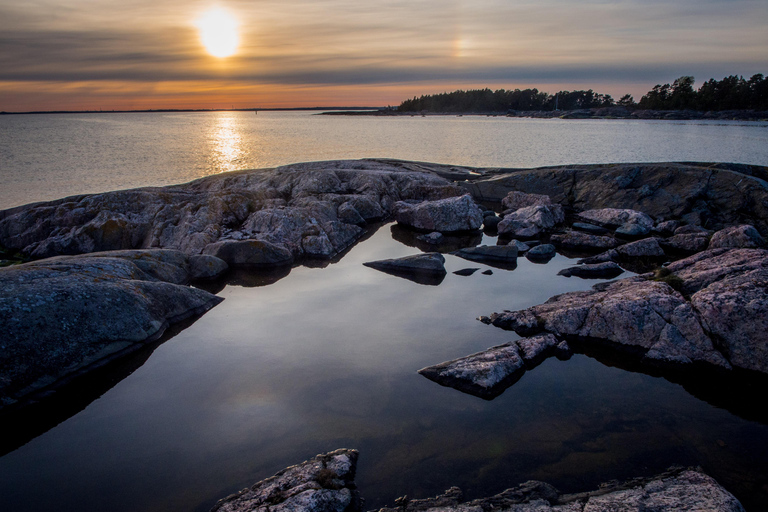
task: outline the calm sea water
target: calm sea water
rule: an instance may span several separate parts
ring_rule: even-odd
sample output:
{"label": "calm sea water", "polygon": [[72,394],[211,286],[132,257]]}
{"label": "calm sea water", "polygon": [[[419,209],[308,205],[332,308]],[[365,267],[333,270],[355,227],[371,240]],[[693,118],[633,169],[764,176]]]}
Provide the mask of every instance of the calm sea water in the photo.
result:
{"label": "calm sea water", "polygon": [[453,117],[394,117],[390,118],[322,116],[307,112],[218,112],[210,113],[75,114],[0,116],[0,209],[35,201],[55,199],[69,195],[135,187],[175,184],[216,173],[239,169],[269,167],[304,161],[355,158],[382,157],[474,166],[528,167],[565,164],[658,161],[715,161],[768,165],[768,123],[696,121],[546,120],[475,116]]}
{"label": "calm sea water", "polygon": [[[362,262],[417,253],[385,224],[340,260],[323,268],[299,267],[269,285],[258,275],[240,275],[217,292],[227,300],[160,346],[143,363],[79,412],[0,459],[0,511],[208,510],[218,499],[318,453],[344,446],[361,450],[357,482],[370,510],[391,503],[397,496],[426,497],[458,484],[470,498],[487,495],[532,478],[547,481],[566,492],[589,489],[606,480],[653,474],[675,464],[701,466],[755,511],[768,501],[768,428],[765,415],[734,407],[664,379],[621,369],[610,361],[577,355],[567,362],[548,360],[490,403],[419,377],[417,369],[515,339],[516,335],[478,322],[476,316],[538,304],[557,293],[588,288],[595,282],[557,276],[559,270],[575,263],[562,255],[542,266],[520,259],[516,270],[500,270],[446,255],[448,275],[439,286],[424,286],[362,266]],[[755,124],[722,124],[579,121],[535,121],[500,118],[422,118],[386,119],[315,117],[302,113],[220,114],[188,114],[2,117],[2,183],[15,176],[1,193],[8,205],[89,190],[178,182],[224,170],[330,158],[380,156],[476,165],[530,166],[574,162],[638,160],[720,160],[768,165],[766,127]],[[21,161],[36,170],[40,183],[21,170]],[[481,269],[467,278],[451,272],[469,267]],[[26,137],[10,129],[14,122],[26,126]],[[214,135],[230,122],[229,135]],[[18,144],[8,143],[9,130]]]}

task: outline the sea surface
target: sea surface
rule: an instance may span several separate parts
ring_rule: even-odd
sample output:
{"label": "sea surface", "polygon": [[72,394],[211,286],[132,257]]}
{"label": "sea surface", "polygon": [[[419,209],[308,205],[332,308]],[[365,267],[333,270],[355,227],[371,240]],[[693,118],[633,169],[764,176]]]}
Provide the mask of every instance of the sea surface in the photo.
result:
{"label": "sea surface", "polygon": [[[587,289],[597,281],[560,277],[556,272],[576,262],[562,255],[543,265],[520,258],[514,270],[496,268],[446,255],[447,277],[437,286],[422,285],[362,266],[365,261],[416,254],[412,238],[390,223],[377,227],[338,261],[279,274],[240,273],[213,289],[226,300],[195,322],[125,363],[119,379],[106,379],[84,393],[90,397],[20,447],[6,445],[0,460],[0,510],[27,511],[206,511],[223,497],[319,453],[343,447],[361,450],[357,481],[368,510],[391,504],[400,495],[423,499],[457,484],[469,499],[491,494],[530,479],[548,481],[565,493],[590,489],[607,480],[655,474],[673,465],[699,465],[742,500],[748,511],[760,511],[768,501],[768,424],[763,395],[739,388],[719,393],[706,384],[679,383],[637,371],[607,357],[578,354],[568,361],[547,360],[497,398],[489,402],[433,383],[417,374],[418,369],[516,339],[516,335],[476,321],[477,316],[539,304],[558,292]],[[258,113],[116,114],[0,116],[0,208],[87,192],[181,182],[233,169],[266,167],[308,160],[385,157],[480,166],[524,167],[573,163],[633,161],[724,161],[768,165],[768,130],[764,123],[734,123],[583,120],[537,120],[477,117],[363,118],[262,112]],[[480,269],[469,277],[452,273],[467,267]]]}

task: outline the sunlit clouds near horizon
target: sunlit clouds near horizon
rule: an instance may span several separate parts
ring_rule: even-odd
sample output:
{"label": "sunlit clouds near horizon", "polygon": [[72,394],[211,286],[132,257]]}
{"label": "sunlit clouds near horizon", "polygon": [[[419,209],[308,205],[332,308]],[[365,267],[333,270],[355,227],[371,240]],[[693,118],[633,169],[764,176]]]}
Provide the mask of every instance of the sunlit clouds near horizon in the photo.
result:
{"label": "sunlit clouds near horizon", "polygon": [[669,82],[682,75],[694,75],[698,82],[733,74],[749,75],[768,72],[768,10],[764,0],[587,1],[433,0],[420,1],[384,0],[375,3],[346,0],[324,1],[219,1],[141,0],[121,2],[103,0],[33,1],[0,0],[0,111],[169,108],[274,107],[329,105],[388,105],[416,95],[475,87],[508,88],[533,87],[552,92],[561,89],[590,88],[617,96],[628,92],[638,97],[657,83]]}

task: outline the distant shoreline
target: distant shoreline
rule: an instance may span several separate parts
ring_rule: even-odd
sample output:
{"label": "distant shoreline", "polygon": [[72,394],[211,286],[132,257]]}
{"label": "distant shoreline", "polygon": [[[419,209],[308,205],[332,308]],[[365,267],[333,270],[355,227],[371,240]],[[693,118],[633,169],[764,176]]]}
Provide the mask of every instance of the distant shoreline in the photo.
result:
{"label": "distant shoreline", "polygon": [[768,111],[740,110],[706,111],[680,110],[652,110],[628,109],[620,107],[604,107],[598,108],[571,110],[545,111],[538,110],[532,111],[482,112],[434,112],[430,111],[412,112],[403,112],[387,109],[359,111],[346,110],[329,112],[322,112],[317,115],[367,116],[388,117],[469,116],[505,117],[552,119],[628,119],[651,120],[709,120],[768,121]]}
{"label": "distant shoreline", "polygon": [[16,112],[0,111],[0,115],[19,115],[42,114],[97,114],[120,113],[178,113],[199,112],[203,113],[208,112],[248,112],[271,111],[335,111],[339,110],[352,111],[377,111],[383,109],[379,107],[340,107],[333,106],[329,107],[311,107],[289,108],[236,108],[208,109],[151,109],[129,110],[65,110],[43,111],[30,111]]}

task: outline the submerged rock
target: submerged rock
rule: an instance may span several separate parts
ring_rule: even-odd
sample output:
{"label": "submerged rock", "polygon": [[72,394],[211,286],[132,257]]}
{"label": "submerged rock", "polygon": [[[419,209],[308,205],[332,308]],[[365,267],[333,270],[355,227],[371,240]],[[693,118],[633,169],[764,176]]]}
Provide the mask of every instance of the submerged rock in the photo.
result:
{"label": "submerged rock", "polygon": [[439,384],[488,400],[495,398],[520,379],[527,369],[532,369],[548,356],[553,354],[558,342],[553,335],[541,335],[530,338],[511,342],[491,348],[481,352],[457,359],[420,369],[418,373]]}
{"label": "submerged rock", "polygon": [[445,259],[439,252],[414,255],[400,258],[380,260],[376,261],[363,263],[366,266],[393,275],[411,280],[420,284],[436,285],[441,283],[447,272],[444,266]]}
{"label": "submerged rock", "polygon": [[406,225],[418,230],[435,231],[444,233],[449,232],[457,232],[479,230],[483,223],[482,212],[468,194],[462,196],[430,201],[425,201],[417,203],[401,202],[396,203],[394,209],[394,216],[398,223]]}
{"label": "submerged rock", "polygon": [[354,482],[358,457],[358,451],[349,449],[340,449],[319,455],[300,464],[286,468],[278,473],[220,501],[212,508],[210,512],[361,512],[362,502]]}
{"label": "submerged rock", "polygon": [[93,366],[127,353],[159,337],[169,325],[201,314],[218,304],[223,299],[202,290],[185,285],[189,280],[199,275],[184,253],[167,250],[105,252],[86,255],[56,257],[0,269],[0,323],[3,327],[3,349],[0,353],[0,405],[9,405],[31,394],[89,370]]}

